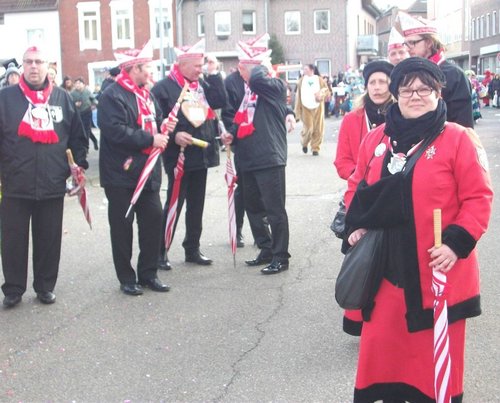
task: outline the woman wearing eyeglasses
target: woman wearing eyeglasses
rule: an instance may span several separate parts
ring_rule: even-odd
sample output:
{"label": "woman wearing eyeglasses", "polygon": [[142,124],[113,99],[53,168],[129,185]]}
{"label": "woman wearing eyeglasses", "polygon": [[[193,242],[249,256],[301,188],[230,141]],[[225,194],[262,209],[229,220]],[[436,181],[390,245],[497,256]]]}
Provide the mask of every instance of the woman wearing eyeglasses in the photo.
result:
{"label": "woman wearing eyeglasses", "polygon": [[471,93],[471,86],[461,69],[457,66],[446,61],[445,54],[445,46],[440,40],[437,34],[437,29],[428,21],[421,18],[417,19],[403,12],[399,12],[398,17],[400,21],[405,41],[404,44],[408,49],[410,56],[414,56],[426,58],[438,65],[445,77],[445,84],[442,90],[442,97],[447,106],[447,120],[451,122],[455,122],[467,127],[474,127]]}
{"label": "woman wearing eyeglasses", "polygon": [[[346,193],[348,237],[348,245],[355,245],[368,229],[382,228],[387,247],[384,251],[383,278],[371,307],[363,310],[364,321],[361,333],[358,368],[353,402],[434,402],[433,325],[433,295],[431,284],[433,269],[446,273],[449,286],[447,292],[449,331],[449,349],[451,357],[451,388],[452,402],[462,402],[465,332],[465,319],[478,316],[480,312],[478,264],[475,245],[488,226],[493,194],[488,172],[486,155],[476,134],[471,129],[446,121],[447,107],[441,95],[445,77],[438,66],[426,59],[413,56],[399,63],[391,74],[390,91],[398,102],[389,107],[385,123],[368,133],[360,147],[356,169],[349,179]],[[442,209],[442,247],[434,248],[433,211],[436,207]],[[404,168],[413,158],[416,164],[403,176]]]}

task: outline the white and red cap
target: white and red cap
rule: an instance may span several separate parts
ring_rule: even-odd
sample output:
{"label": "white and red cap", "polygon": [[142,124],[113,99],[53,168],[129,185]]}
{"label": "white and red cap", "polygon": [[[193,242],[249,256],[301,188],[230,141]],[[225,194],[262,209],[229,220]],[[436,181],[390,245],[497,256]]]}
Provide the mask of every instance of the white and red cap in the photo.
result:
{"label": "white and red cap", "polygon": [[195,58],[200,58],[205,56],[205,38],[203,38],[195,44],[191,46],[188,45],[180,47],[177,47],[174,49],[178,60],[182,59]]}
{"label": "white and red cap", "polygon": [[239,41],[237,45],[238,58],[241,63],[254,64],[260,64],[270,58],[272,50],[267,47],[268,42],[269,38],[269,34],[265,33],[259,37],[245,41]]}
{"label": "white and red cap", "polygon": [[395,27],[392,27],[390,32],[388,44],[388,50],[390,50],[400,48],[404,46],[404,38],[400,33]]}
{"label": "white and red cap", "polygon": [[143,47],[142,49],[130,49],[122,51],[118,51],[114,53],[115,58],[119,63],[119,68],[124,68],[132,66],[138,64],[143,64],[151,62],[153,59],[153,47],[151,41],[148,41]]}
{"label": "white and red cap", "polygon": [[429,20],[427,20],[421,17],[416,18],[404,12],[400,11],[398,13],[398,19],[404,36],[427,34],[436,34],[437,30],[436,26]]}

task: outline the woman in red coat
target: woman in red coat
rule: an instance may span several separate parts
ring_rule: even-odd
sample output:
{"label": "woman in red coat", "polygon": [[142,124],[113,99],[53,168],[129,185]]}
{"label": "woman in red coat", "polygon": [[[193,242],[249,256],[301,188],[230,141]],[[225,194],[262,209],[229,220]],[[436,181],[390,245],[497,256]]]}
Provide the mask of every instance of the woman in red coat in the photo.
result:
{"label": "woman in red coat", "polygon": [[[386,116],[386,123],[368,134],[361,145],[356,170],[349,179],[346,200],[348,208],[346,223],[349,228],[348,244],[353,245],[371,228],[383,228],[388,247],[385,254],[384,277],[368,313],[364,310],[354,402],[373,402],[379,400],[394,402],[434,402],[433,325],[433,295],[431,284],[433,269],[447,273],[448,288],[447,293],[451,371],[450,375],[452,402],[462,402],[465,335],[465,319],[480,315],[479,274],[475,245],[487,228],[490,216],[493,193],[489,177],[486,154],[473,130],[446,121],[446,105],[440,96],[445,76],[433,62],[419,57],[413,57],[403,61],[395,67],[391,76],[390,91],[399,101],[390,107]],[[436,207],[442,209],[442,247],[433,247],[433,211]],[[413,156],[417,158],[415,166],[406,176],[401,175],[405,165]]]}
{"label": "woman in red coat", "polygon": [[[366,90],[360,99],[360,103],[355,109],[344,116],[339,132],[338,144],[334,164],[340,177],[347,180],[355,169],[358,156],[358,150],[362,140],[369,131],[385,122],[385,113],[389,105],[393,103],[393,98],[389,91],[389,77],[393,68],[391,64],[385,61],[374,61],[367,64],[363,71]],[[343,330],[347,333],[358,337],[361,333],[362,321],[361,313],[357,311],[346,311],[343,321]]]}

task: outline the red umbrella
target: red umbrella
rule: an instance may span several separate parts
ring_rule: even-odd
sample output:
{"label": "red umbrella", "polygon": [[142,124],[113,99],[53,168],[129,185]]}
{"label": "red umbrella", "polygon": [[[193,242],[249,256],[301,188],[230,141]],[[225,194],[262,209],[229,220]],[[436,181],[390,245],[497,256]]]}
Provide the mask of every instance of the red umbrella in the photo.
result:
{"label": "red umbrella", "polygon": [[176,167],[174,171],[174,177],[175,177],[171,196],[168,209],[166,226],[165,231],[165,246],[167,251],[168,251],[172,242],[174,230],[175,223],[177,215],[177,209],[182,177],[184,173],[184,163],[185,159],[183,146],[180,150]]}
{"label": "red umbrella", "polygon": [[69,192],[70,196],[77,195],[78,199],[84,213],[84,215],[91,229],[92,229],[92,225],[91,218],[88,201],[87,192],[85,187],[80,185],[83,177],[83,172],[82,168],[77,165],[74,160],[71,150],[67,149],[66,151],[68,162],[70,168],[74,186]]}
{"label": "red umbrella", "polygon": [[[451,385],[450,381],[451,367],[451,362],[449,352],[448,315],[446,295],[447,281],[446,274],[439,271],[433,270],[432,286],[434,297],[434,380],[436,403],[451,403]],[[441,247],[441,209],[434,209],[434,225],[435,247]]]}
{"label": "red umbrella", "polygon": [[[233,262],[235,266],[235,257],[237,245],[237,231],[235,209],[234,198],[234,194],[238,177],[237,176],[231,160],[231,150],[229,144],[226,148],[227,153],[226,166],[225,178],[228,188],[228,207],[229,229],[229,238],[232,252],[233,256]],[[222,121],[219,121],[219,130],[221,134],[226,133],[226,129]]]}
{"label": "red umbrella", "polygon": [[[128,209],[125,216],[127,218],[132,210],[133,207],[136,203],[141,194],[143,189],[153,170],[159,156],[164,150],[160,148],[155,147],[151,151],[140,175],[135,189]],[[172,121],[177,115],[186,92],[190,85],[186,83],[182,90],[178,99],[176,103],[170,112],[168,116],[168,122]]]}

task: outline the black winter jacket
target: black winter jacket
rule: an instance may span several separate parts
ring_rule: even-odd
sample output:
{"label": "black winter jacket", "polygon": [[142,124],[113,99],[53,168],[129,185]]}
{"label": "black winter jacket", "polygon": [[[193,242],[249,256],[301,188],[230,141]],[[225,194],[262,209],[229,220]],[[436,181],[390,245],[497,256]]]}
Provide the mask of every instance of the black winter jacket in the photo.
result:
{"label": "black winter jacket", "polygon": [[[101,187],[112,186],[124,188],[135,188],[140,175],[149,155],[141,151],[153,145],[153,135],[146,131],[137,123],[138,115],[138,108],[135,94],[128,91],[118,84],[113,82],[101,95],[98,106],[98,125],[101,131],[100,157],[99,162]],[[157,191],[161,186],[161,163],[159,158],[151,174],[143,189]],[[155,102],[156,123],[159,131],[162,120],[161,111]]]}
{"label": "black winter jacket", "polygon": [[[164,166],[166,171],[173,170],[176,164],[180,148],[175,142],[175,136],[177,132],[182,131],[187,132],[196,138],[209,142],[210,145],[204,149],[194,146],[185,147],[184,153],[185,157],[184,168],[186,172],[214,167],[219,165],[219,147],[216,137],[218,135],[217,120],[206,120],[200,127],[196,128],[189,122],[180,109],[177,116],[178,122],[173,133],[169,135],[169,143],[167,148],[163,155]],[[152,89],[152,93],[156,96],[165,117],[167,117],[177,101],[182,89],[173,79],[167,77],[156,83]],[[203,86],[205,96],[209,105],[213,110],[221,108],[226,104],[227,96],[222,78],[220,74],[208,75],[198,82]]]}
{"label": "black winter jacket", "polygon": [[29,138],[18,136],[18,128],[28,107],[28,101],[17,84],[0,90],[0,165],[3,196],[39,200],[63,197],[66,191],[66,179],[70,176],[70,172],[66,153],[66,149],[71,149],[76,163],[83,168],[87,170],[86,151],[87,138],[81,120],[70,95],[64,90],[56,87],[52,90],[48,103],[55,130],[59,139],[58,143],[50,144],[34,143]]}
{"label": "black winter jacket", "polygon": [[255,130],[252,134],[242,139],[235,138],[237,149],[236,157],[240,171],[245,172],[280,166],[286,166],[287,158],[287,131],[285,123],[286,115],[290,112],[286,103],[286,85],[284,81],[278,78],[271,78],[266,67],[262,66],[255,66],[252,71],[249,81],[250,88],[258,97],[253,122]]}

